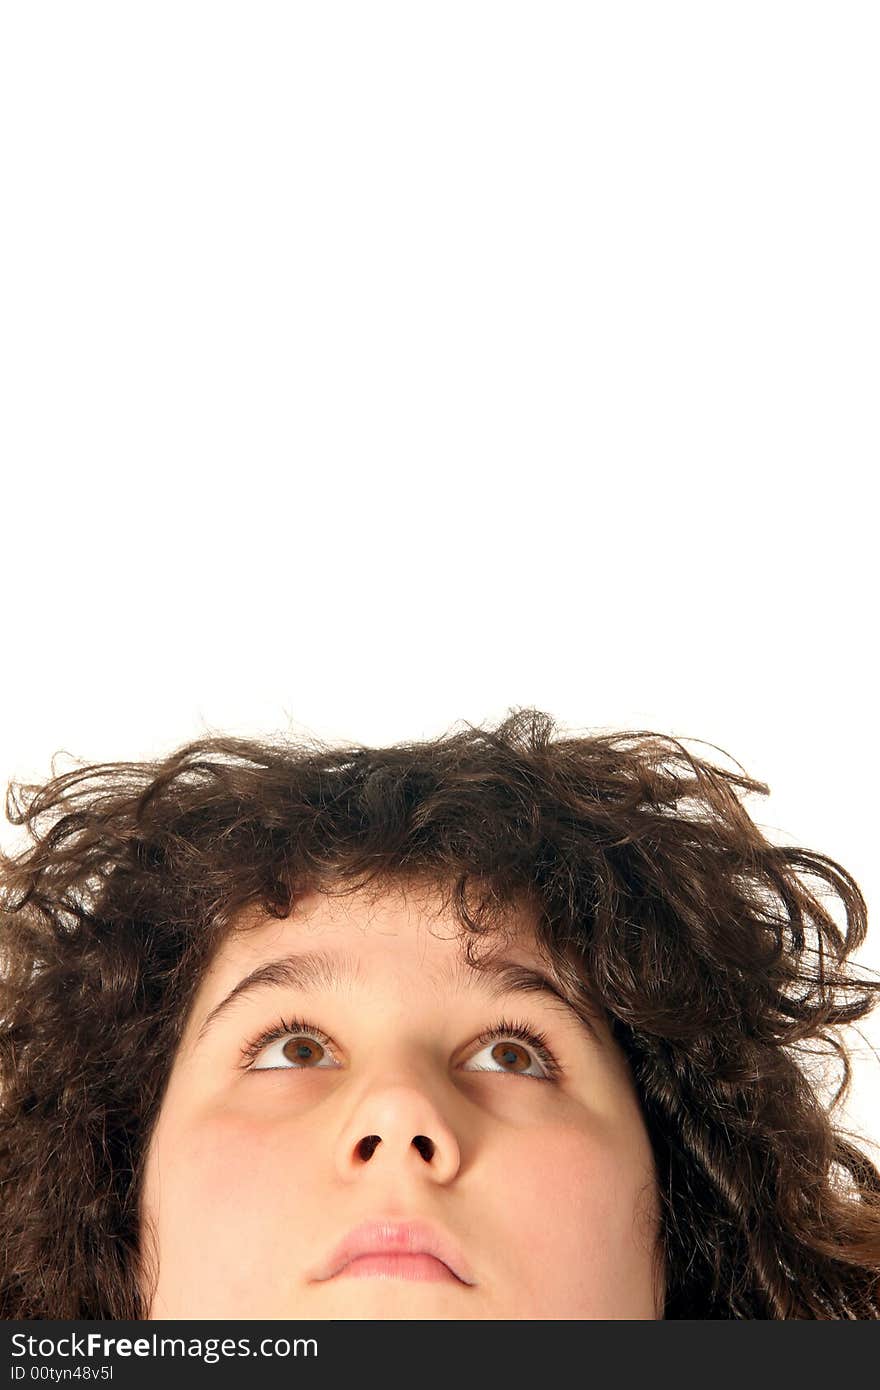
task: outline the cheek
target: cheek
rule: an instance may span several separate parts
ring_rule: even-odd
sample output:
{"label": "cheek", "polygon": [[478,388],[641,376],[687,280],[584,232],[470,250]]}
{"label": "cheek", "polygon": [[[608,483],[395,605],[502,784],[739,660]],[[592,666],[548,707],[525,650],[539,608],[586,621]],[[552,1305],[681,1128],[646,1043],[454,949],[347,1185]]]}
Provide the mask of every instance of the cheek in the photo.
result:
{"label": "cheek", "polygon": [[493,1206],[499,1251],[505,1248],[514,1255],[508,1267],[518,1269],[532,1316],[552,1318],[654,1317],[650,1240],[654,1177],[646,1138],[606,1132],[597,1124],[587,1128],[551,1125],[522,1133],[497,1156]]}
{"label": "cheek", "polygon": [[289,1143],[285,1143],[281,1126],[266,1119],[261,1122],[251,1115],[230,1110],[203,1117],[176,1145],[177,1162],[181,1171],[189,1173],[206,1199],[222,1199],[234,1192],[244,1199],[251,1191],[262,1194],[264,1201],[272,1188],[282,1188],[297,1181],[307,1166],[299,1154],[292,1129]]}
{"label": "cheek", "polygon": [[[308,1226],[322,1218],[310,1189],[311,1165],[298,1151],[294,1141],[284,1144],[277,1125],[256,1124],[252,1115],[218,1114],[200,1116],[191,1129],[158,1129],[145,1187],[144,1213],[154,1219],[158,1236],[159,1270],[158,1298],[170,1309],[169,1316],[242,1316],[265,1307],[267,1285],[283,1307],[302,1277],[315,1245]],[[153,1316],[165,1316],[160,1306]]]}

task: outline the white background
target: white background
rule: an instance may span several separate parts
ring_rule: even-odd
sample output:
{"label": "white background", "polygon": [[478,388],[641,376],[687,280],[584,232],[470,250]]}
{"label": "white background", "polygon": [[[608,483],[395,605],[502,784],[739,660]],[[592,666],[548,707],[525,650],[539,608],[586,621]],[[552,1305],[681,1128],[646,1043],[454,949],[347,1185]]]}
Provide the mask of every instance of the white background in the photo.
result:
{"label": "white background", "polygon": [[[572,729],[648,728],[717,745],[772,789],[746,806],[772,839],[828,853],[854,874],[872,909],[877,899],[876,522],[867,494],[878,464],[878,27],[875,3],[625,3],[417,3],[120,3],[7,5],[0,43],[3,658],[0,776],[43,781],[59,749],[93,761],[156,756],[203,732],[279,732],[376,743],[427,736],[531,703]],[[880,1141],[880,1024],[872,1018],[851,1041],[861,1051],[849,1116]],[[880,967],[877,927],[857,958]],[[19,840],[4,821],[4,849]]]}

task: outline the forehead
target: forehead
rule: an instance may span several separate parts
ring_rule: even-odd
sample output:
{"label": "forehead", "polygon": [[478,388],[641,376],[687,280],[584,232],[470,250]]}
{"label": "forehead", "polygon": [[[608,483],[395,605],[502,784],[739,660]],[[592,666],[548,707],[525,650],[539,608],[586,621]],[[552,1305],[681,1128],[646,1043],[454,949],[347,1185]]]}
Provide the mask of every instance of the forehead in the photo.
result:
{"label": "forehead", "polygon": [[264,960],[280,949],[306,952],[316,947],[362,963],[363,971],[387,965],[420,964],[430,973],[432,963],[447,968],[468,953],[477,961],[499,954],[531,964],[547,958],[537,939],[535,910],[526,904],[509,911],[480,936],[466,930],[438,892],[428,888],[403,886],[386,889],[381,893],[350,893],[338,896],[316,891],[299,898],[285,920],[254,912],[241,915],[216,951],[210,972],[215,975]]}

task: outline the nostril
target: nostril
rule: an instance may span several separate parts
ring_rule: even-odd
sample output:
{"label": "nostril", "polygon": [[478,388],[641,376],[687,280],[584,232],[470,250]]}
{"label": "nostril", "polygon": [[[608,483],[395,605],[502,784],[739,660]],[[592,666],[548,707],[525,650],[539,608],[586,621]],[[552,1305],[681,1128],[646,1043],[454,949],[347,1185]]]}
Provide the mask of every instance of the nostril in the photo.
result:
{"label": "nostril", "polygon": [[371,1157],[377,1146],[381,1141],[379,1136],[375,1135],[371,1135],[361,1140],[358,1146],[358,1151],[359,1157],[365,1161]]}
{"label": "nostril", "polygon": [[[377,1135],[370,1135],[362,1139],[357,1146],[357,1152],[360,1159],[366,1161],[370,1159],[381,1141],[381,1137]],[[435,1143],[424,1135],[418,1135],[413,1138],[412,1142],[426,1162],[430,1162],[435,1152]]]}

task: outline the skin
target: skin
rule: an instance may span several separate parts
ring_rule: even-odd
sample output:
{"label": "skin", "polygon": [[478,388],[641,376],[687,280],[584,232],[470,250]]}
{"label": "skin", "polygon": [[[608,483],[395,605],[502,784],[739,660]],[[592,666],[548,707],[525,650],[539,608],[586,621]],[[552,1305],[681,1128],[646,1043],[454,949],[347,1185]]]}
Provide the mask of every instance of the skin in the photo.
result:
{"label": "skin", "polygon": [[[652,1249],[658,1209],[653,1157],[628,1065],[602,1018],[594,1020],[597,1036],[552,998],[539,994],[494,996],[489,980],[455,990],[440,987],[438,975],[462,957],[461,928],[430,894],[393,890],[376,900],[308,895],[285,920],[258,918],[227,936],[199,985],[148,1150],[141,1213],[152,1262],[143,1276],[149,1317],[155,1319],[661,1319],[663,1290],[654,1283]],[[433,1220],[452,1236],[468,1263],[475,1286],[375,1278],[311,1281],[310,1274],[354,1224],[380,1217]],[[319,949],[358,957],[360,979],[336,992],[275,986],[235,1000],[199,1042],[198,1031],[213,1008],[255,967],[282,956]],[[277,1068],[245,1071],[240,1049],[280,1018],[308,1020],[330,1036],[331,1049],[306,1042],[309,1066],[281,1052],[291,1035],[267,1045],[254,1060]],[[529,1044],[513,1039],[513,1057],[533,1075],[510,1070],[510,1041],[502,1057],[476,1038],[502,1017],[542,1030],[565,1074],[557,1081],[539,1079],[543,1066]],[[552,974],[536,942],[533,921],[525,910],[506,932],[501,955]],[[435,1146],[429,1162],[411,1141],[427,1135]],[[371,1134],[383,1140],[366,1159],[358,1143]]]}

